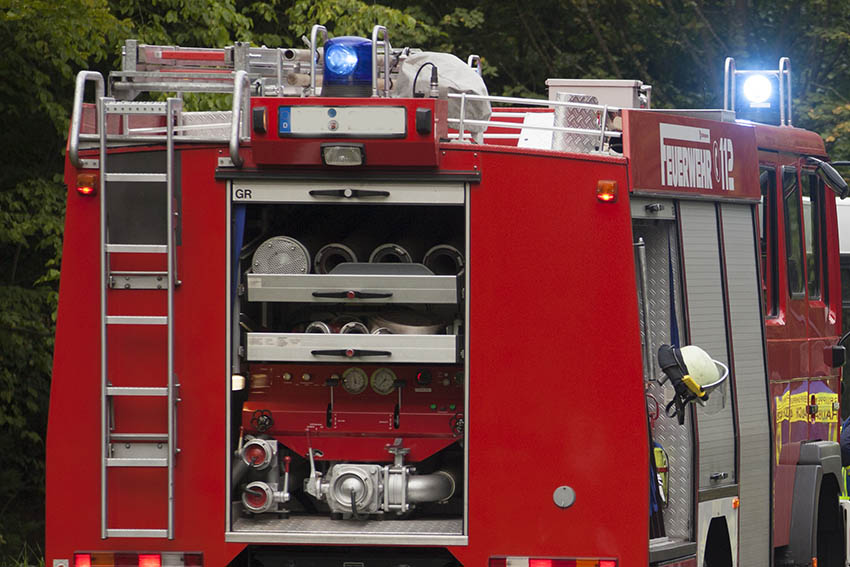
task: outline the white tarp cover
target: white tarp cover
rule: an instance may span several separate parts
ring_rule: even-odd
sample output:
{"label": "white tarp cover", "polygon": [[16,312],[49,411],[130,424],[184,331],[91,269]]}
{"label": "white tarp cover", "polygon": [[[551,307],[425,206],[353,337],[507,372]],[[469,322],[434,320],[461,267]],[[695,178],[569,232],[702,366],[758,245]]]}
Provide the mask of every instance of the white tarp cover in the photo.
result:
{"label": "white tarp cover", "polygon": [[[408,56],[401,65],[396,83],[393,88],[391,95],[395,97],[413,97],[412,83],[417,72],[425,63],[431,62],[437,67],[440,93],[462,93],[487,96],[488,92],[485,83],[477,72],[456,56],[447,53],[429,52],[420,52]],[[466,101],[464,119],[489,121],[491,113],[490,101]],[[426,65],[419,74],[415,92],[428,94],[431,72],[431,65]],[[448,98],[448,117],[456,119],[460,118],[460,99]],[[465,130],[472,132],[480,141],[480,135],[487,127],[482,125],[466,125]],[[450,123],[450,127],[457,125]]]}

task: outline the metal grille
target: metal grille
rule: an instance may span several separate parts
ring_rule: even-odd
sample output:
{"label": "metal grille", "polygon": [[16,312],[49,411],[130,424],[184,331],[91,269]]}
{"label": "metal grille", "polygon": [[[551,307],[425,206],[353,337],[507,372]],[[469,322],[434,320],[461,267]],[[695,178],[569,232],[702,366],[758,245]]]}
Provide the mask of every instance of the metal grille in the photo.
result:
{"label": "metal grille", "polygon": [[[597,110],[571,107],[557,106],[554,113],[554,125],[560,127],[596,130],[600,128]],[[589,153],[595,151],[600,142],[599,137],[561,132],[553,132],[553,150],[578,153]],[[569,93],[558,93],[556,100],[563,102],[569,102],[587,104],[599,104],[595,96]]]}
{"label": "metal grille", "polygon": [[182,136],[206,138],[214,138],[219,137],[225,139],[229,136],[231,128],[232,116],[232,111],[205,111],[201,112],[186,112],[181,115],[182,128],[178,128]]}
{"label": "metal grille", "polygon": [[252,268],[254,273],[273,274],[304,274],[309,273],[311,264],[309,251],[299,241],[287,236],[278,236],[265,241],[256,250],[252,259]]}

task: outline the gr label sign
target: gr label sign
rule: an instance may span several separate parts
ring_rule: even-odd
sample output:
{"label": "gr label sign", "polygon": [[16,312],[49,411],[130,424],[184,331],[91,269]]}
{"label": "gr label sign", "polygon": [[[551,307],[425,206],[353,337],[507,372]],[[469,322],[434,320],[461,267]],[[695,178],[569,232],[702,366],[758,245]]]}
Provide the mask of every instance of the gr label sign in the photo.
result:
{"label": "gr label sign", "polygon": [[241,201],[246,200],[252,200],[252,189],[237,188],[233,188],[233,200]]}

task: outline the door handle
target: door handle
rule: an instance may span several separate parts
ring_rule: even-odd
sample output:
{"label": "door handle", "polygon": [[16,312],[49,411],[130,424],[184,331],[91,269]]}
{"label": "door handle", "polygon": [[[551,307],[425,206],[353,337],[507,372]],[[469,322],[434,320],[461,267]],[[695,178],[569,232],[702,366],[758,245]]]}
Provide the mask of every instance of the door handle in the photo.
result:
{"label": "door handle", "polygon": [[372,190],[365,190],[345,188],[347,189],[325,190],[310,190],[309,195],[313,197],[336,197],[351,198],[374,197],[381,197],[385,198],[390,196],[390,191]]}

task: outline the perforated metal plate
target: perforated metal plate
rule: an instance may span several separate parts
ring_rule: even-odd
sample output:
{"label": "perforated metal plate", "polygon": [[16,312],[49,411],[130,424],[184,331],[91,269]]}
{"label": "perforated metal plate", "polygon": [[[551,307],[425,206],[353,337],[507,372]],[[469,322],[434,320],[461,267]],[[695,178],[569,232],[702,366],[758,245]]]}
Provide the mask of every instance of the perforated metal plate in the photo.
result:
{"label": "perforated metal plate", "polygon": [[[660,344],[671,344],[670,274],[672,270],[675,279],[673,291],[680,344],[685,344],[681,288],[678,280],[679,268],[679,249],[675,223],[634,219],[634,239],[643,238],[646,246],[648,295],[650,319],[649,339],[653,352],[651,364],[657,365],[655,358]],[[654,425],[653,439],[663,446],[668,455],[669,481],[668,506],[663,511],[666,535],[672,538],[689,540],[692,536],[691,524],[692,500],[692,425],[689,413],[683,426],[676,419],[667,417],[664,413],[664,407],[673,395],[673,389],[669,382],[663,385],[657,382],[649,382],[647,393],[659,403],[660,414]],[[656,368],[656,376],[661,374],[660,369]],[[651,411],[654,402],[649,401]]]}
{"label": "perforated metal plate", "polygon": [[232,117],[232,111],[203,111],[201,112],[186,112],[182,113],[181,118],[184,128],[182,136],[202,138],[228,138],[230,134]]}
{"label": "perforated metal plate", "polygon": [[[599,130],[599,124],[596,110],[558,106],[555,110],[554,117],[554,125],[560,127],[593,130]],[[579,153],[587,153],[595,151],[599,143],[599,136],[584,135],[561,132],[554,132],[552,142],[554,150]],[[595,96],[569,93],[557,93],[557,101],[590,104],[599,104]]]}
{"label": "perforated metal plate", "polygon": [[293,534],[361,534],[368,535],[377,534],[400,535],[462,535],[462,519],[435,519],[401,520],[386,519],[379,521],[366,521],[332,520],[326,517],[293,516],[287,519],[280,519],[270,515],[269,517],[247,518],[238,518],[234,524],[234,531],[279,532]]}
{"label": "perforated metal plate", "polygon": [[252,259],[252,272],[262,274],[305,274],[310,272],[311,263],[309,251],[299,241],[287,236],[278,236],[267,240],[260,245],[255,252]]}

